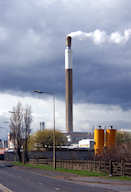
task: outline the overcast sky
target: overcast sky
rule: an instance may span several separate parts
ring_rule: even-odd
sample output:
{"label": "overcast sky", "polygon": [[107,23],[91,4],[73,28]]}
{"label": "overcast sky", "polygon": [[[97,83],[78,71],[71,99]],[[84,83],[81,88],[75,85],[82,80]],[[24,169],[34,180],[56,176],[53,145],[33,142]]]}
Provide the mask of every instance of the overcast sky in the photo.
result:
{"label": "overcast sky", "polygon": [[[104,31],[108,36],[112,33],[119,32],[121,36],[124,35],[124,31],[131,28],[131,0],[100,0],[96,1],[88,0],[24,0],[20,1],[16,0],[0,0],[0,96],[2,108],[0,105],[0,115],[1,123],[3,118],[9,118],[8,109],[15,104],[25,95],[30,93],[35,89],[52,92],[56,94],[57,103],[56,107],[57,115],[56,125],[61,130],[65,129],[65,70],[64,61],[65,39],[67,34],[77,31],[82,31],[88,33],[93,32],[96,30]],[[130,128],[131,120],[131,39],[129,38],[127,42],[117,43],[95,43],[89,39],[78,40],[80,38],[73,38],[73,43],[72,47],[73,55],[73,78],[74,100],[74,130],[88,130],[93,126],[105,122],[113,123],[120,128]],[[51,102],[51,97],[45,97],[37,100],[32,94],[29,100],[28,98],[28,103],[33,105],[33,113],[39,115],[43,115],[43,119],[46,123],[47,127],[51,127],[52,120],[50,118],[51,111],[47,108]],[[39,102],[43,102],[40,109],[36,108]],[[42,111],[44,106],[45,112]],[[5,136],[6,130],[3,134]],[[25,97],[21,100],[24,101]]]}

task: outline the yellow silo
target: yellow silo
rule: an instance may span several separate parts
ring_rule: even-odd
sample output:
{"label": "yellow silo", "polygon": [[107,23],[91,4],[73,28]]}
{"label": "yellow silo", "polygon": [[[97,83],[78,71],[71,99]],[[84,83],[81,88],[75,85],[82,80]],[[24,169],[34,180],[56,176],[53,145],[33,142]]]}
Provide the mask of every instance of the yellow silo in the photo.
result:
{"label": "yellow silo", "polygon": [[102,129],[95,129],[94,132],[94,137],[95,145],[94,143],[95,155],[101,154],[99,153],[103,152],[104,146],[104,130]]}
{"label": "yellow silo", "polygon": [[115,147],[116,141],[116,130],[114,129],[107,129],[106,132],[106,145],[107,149],[113,149],[111,148]]}

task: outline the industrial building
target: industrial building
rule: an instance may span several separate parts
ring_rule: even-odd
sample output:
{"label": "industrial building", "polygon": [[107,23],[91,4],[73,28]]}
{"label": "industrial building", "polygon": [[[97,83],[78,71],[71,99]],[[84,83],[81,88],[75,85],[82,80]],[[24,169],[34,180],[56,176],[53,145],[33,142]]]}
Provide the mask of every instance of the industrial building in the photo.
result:
{"label": "industrial building", "polygon": [[[65,58],[65,90],[66,96],[65,94],[66,102],[66,128],[67,134],[66,134],[69,144],[78,144],[80,140],[85,140],[82,142],[88,141],[88,139],[93,139],[93,134],[86,132],[73,132],[73,94],[72,77],[73,73],[72,66],[72,50],[71,48],[72,44],[72,40],[71,36],[67,36],[66,39]],[[104,148],[105,147],[109,149],[113,148],[115,146],[116,130],[111,127],[111,128],[106,130],[106,133],[104,133],[104,129],[100,128],[102,127],[100,125],[99,129],[95,129],[94,134],[94,139],[95,143],[94,145],[95,153],[96,155],[102,152],[103,152]],[[106,140],[104,139],[105,137],[106,134]]]}
{"label": "industrial building", "polygon": [[94,134],[90,132],[73,132],[71,133],[65,133],[66,137],[67,135],[68,143],[71,144],[76,144],[77,142],[77,145],[79,141],[83,139],[93,139],[93,136]]}

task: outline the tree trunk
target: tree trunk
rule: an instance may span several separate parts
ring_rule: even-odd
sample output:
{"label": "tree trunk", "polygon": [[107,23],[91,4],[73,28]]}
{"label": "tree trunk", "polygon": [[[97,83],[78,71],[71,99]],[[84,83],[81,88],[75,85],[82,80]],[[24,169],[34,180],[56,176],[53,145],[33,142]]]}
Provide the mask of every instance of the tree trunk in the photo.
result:
{"label": "tree trunk", "polygon": [[23,162],[24,164],[29,161],[28,154],[28,146],[27,141],[28,143],[27,139],[26,139],[23,146]]}
{"label": "tree trunk", "polygon": [[28,162],[29,161],[28,152],[28,147],[27,140],[26,138],[25,145],[25,162]]}
{"label": "tree trunk", "polygon": [[18,156],[20,163],[22,160],[22,158],[20,148],[18,148],[17,151]]}

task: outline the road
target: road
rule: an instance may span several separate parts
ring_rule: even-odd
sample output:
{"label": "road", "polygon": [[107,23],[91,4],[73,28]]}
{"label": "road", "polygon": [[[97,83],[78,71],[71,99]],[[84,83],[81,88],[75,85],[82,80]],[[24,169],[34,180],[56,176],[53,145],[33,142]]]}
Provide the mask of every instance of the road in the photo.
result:
{"label": "road", "polygon": [[3,166],[1,163],[0,170],[0,192],[2,191],[7,192],[108,192],[110,191],[111,192],[111,190],[98,187],[99,186],[90,186],[83,184],[79,184],[75,183],[62,179],[56,178],[52,178],[48,176],[43,175],[37,172],[33,172],[32,170],[19,168],[15,167],[9,167]]}

